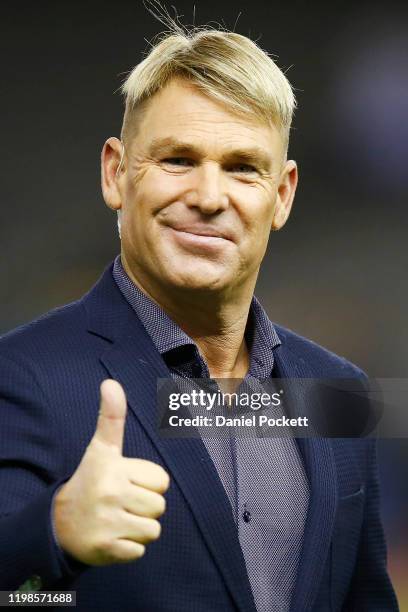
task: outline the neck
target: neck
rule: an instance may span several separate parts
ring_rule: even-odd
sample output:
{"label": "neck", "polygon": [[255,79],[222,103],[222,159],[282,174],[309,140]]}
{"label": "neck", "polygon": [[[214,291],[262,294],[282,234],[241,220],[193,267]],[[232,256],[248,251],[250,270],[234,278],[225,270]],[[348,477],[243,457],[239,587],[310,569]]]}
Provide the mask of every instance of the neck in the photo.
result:
{"label": "neck", "polygon": [[135,285],[164,310],[172,319],[196,344],[207,365],[212,378],[244,378],[249,368],[249,354],[244,335],[254,288],[255,280],[250,287],[241,286],[235,291],[208,293],[173,289],[164,291],[155,288],[153,283],[145,283],[133,273],[122,254],[122,261],[124,269]]}

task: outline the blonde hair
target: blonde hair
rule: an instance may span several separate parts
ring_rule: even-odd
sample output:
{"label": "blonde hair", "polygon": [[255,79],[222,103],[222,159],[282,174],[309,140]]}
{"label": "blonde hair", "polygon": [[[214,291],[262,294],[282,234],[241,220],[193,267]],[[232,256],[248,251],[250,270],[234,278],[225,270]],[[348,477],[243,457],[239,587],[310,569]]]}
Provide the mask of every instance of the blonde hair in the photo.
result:
{"label": "blonde hair", "polygon": [[208,96],[227,105],[231,110],[243,115],[275,125],[280,129],[286,148],[289,140],[289,133],[296,101],[289,81],[271,57],[254,42],[245,36],[233,32],[207,28],[193,28],[189,30],[172,21],[173,31],[162,34],[145,59],[132,70],[120,89],[125,96],[125,109],[121,137],[124,142],[131,137],[144,102],[148,100],[174,77],[186,78]]}

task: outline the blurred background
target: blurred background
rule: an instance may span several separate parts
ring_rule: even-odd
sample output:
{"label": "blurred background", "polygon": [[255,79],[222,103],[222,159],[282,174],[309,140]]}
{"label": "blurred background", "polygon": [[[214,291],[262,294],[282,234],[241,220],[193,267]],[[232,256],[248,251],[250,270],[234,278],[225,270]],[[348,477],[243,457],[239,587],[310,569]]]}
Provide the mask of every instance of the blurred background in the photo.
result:
{"label": "blurred background", "polygon": [[[350,359],[374,377],[406,377],[408,373],[407,276],[408,176],[408,11],[406,3],[388,2],[278,3],[256,0],[235,2],[234,7],[211,0],[179,1],[176,6],[185,24],[215,21],[250,37],[275,56],[296,89],[299,106],[292,131],[290,154],[299,164],[300,182],[291,219],[283,231],[273,234],[256,292],[272,319]],[[120,132],[123,103],[117,91],[127,71],[141,60],[149,42],[163,27],[137,2],[39,0],[32,4],[9,3],[3,8],[0,44],[2,65],[1,128],[2,140],[0,230],[2,255],[0,259],[0,334],[56,306],[78,298],[92,285],[119,250],[115,216],[104,205],[100,191],[99,155],[105,139]],[[384,519],[388,540],[390,569],[403,611],[408,611],[408,444],[406,439],[381,441],[380,456]]]}

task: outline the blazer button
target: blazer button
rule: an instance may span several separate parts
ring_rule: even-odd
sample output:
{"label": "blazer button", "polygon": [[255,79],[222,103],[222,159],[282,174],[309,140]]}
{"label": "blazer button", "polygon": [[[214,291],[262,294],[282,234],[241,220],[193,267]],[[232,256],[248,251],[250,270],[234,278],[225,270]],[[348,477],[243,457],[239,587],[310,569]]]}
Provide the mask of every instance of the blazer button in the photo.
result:
{"label": "blazer button", "polygon": [[251,513],[247,510],[246,509],[243,513],[243,520],[247,523],[249,523],[251,519]]}

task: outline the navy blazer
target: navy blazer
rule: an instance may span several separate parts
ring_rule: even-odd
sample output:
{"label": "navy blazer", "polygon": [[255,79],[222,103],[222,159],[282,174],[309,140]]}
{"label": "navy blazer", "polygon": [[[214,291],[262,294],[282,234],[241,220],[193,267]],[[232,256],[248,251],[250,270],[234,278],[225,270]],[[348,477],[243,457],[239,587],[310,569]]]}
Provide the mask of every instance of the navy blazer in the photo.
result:
{"label": "navy blazer", "polygon": [[[78,301],[51,312],[36,321],[4,335],[0,341],[0,589],[15,590],[34,575],[40,577],[43,590],[77,590],[77,609],[113,612],[256,612],[229,500],[201,438],[170,439],[159,436],[156,423],[156,378],[171,376],[165,364],[139,320],[114,283],[111,265],[91,291]],[[384,538],[380,521],[375,445],[372,439],[323,439],[298,440],[311,488],[311,494],[298,575],[291,606],[291,612],[364,611],[380,612],[398,609],[386,569]],[[124,386],[129,405],[123,455],[144,458],[162,465],[172,476],[159,540],[148,545],[145,556],[134,562],[101,567],[63,561],[53,540],[50,519],[50,506],[54,490],[74,472],[96,428],[100,383],[109,376]],[[363,373],[347,361],[277,325],[282,344],[275,351],[276,368],[280,377],[361,377]]]}

